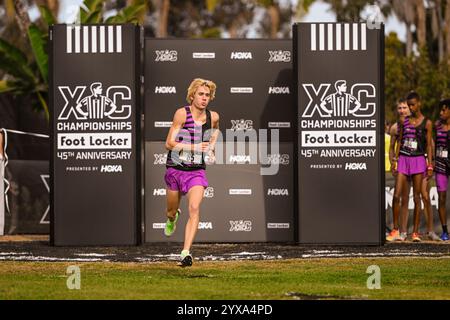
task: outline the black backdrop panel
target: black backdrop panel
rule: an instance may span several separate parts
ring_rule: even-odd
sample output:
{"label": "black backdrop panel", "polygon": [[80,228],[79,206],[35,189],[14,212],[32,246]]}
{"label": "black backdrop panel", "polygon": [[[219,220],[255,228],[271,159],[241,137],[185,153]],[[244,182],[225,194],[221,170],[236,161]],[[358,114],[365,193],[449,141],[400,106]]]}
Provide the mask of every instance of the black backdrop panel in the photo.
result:
{"label": "black backdrop panel", "polygon": [[140,190],[136,189],[139,184],[139,167],[137,163],[140,158],[138,148],[140,125],[139,90],[139,27],[128,25],[96,25],[76,26],[56,25],[51,29],[52,49],[51,71],[52,83],[52,155],[51,172],[53,177],[52,184],[52,221],[51,240],[56,245],[125,245],[139,243],[138,220],[140,207],[139,202]]}
{"label": "black backdrop panel", "polygon": [[9,208],[5,215],[5,223],[4,234],[49,234],[49,208],[49,175],[48,173],[49,161],[21,160],[9,160],[5,170],[5,177],[9,184],[9,189],[6,195],[8,200]]}
{"label": "black backdrop panel", "polygon": [[[281,143],[279,148],[280,162],[278,174],[274,175],[260,176],[260,164],[239,163],[224,165],[212,165],[207,167],[207,177],[210,185],[205,191],[205,196],[201,205],[199,230],[195,242],[241,242],[264,241],[294,241],[293,202],[293,184],[292,143]],[[182,214],[178,221],[178,227],[174,235],[169,238],[164,236],[163,230],[166,219],[166,204],[164,175],[165,171],[165,157],[167,153],[163,142],[146,142],[146,169],[145,210],[146,214],[145,237],[146,242],[160,242],[165,241],[182,242],[184,238],[184,228],[187,221],[188,213],[187,202],[183,197],[180,207]]]}
{"label": "black backdrop panel", "polygon": [[210,103],[209,109],[219,112],[221,119],[220,128],[225,134],[225,129],[235,129],[242,125],[247,129],[280,128],[280,139],[286,142],[293,141],[293,122],[295,111],[293,106],[292,83],[292,58],[291,54],[292,42],[287,40],[195,40],[145,39],[145,141],[165,141],[175,109],[187,104],[186,99],[187,89],[192,79],[200,77],[214,81],[217,85],[216,99]]}
{"label": "black backdrop panel", "polygon": [[370,30],[363,24],[334,24],[294,24],[294,63],[299,123],[298,144],[299,242],[304,243],[343,243],[382,244],[384,237],[384,168],[383,83],[383,30]]}

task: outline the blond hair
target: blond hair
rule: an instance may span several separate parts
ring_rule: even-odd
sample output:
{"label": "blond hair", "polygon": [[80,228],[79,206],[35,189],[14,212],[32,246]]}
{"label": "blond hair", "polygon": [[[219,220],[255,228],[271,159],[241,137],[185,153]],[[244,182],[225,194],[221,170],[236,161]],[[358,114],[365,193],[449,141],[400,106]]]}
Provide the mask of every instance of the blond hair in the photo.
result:
{"label": "blond hair", "polygon": [[209,88],[210,90],[210,101],[212,101],[215,97],[216,87],[217,87],[215,83],[209,80],[202,79],[200,78],[195,78],[188,87],[186,99],[188,103],[192,103],[194,94],[200,86],[205,86]]}

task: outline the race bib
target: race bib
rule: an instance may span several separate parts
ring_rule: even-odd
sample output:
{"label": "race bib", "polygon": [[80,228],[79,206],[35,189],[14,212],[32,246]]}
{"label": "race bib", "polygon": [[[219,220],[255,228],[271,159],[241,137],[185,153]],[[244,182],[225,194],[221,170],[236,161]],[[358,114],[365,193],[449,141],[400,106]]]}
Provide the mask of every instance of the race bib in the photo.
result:
{"label": "race bib", "polygon": [[443,148],[444,147],[439,147],[437,150],[436,155],[437,157],[442,158],[447,158],[448,156],[448,150]]}
{"label": "race bib", "polygon": [[418,143],[416,139],[406,139],[405,142],[405,147],[411,150],[412,151],[416,151],[418,146]]}
{"label": "race bib", "polygon": [[193,152],[183,150],[180,154],[179,158],[182,162],[190,164],[194,163],[197,164],[201,164],[202,162],[202,154],[200,153],[191,153]]}

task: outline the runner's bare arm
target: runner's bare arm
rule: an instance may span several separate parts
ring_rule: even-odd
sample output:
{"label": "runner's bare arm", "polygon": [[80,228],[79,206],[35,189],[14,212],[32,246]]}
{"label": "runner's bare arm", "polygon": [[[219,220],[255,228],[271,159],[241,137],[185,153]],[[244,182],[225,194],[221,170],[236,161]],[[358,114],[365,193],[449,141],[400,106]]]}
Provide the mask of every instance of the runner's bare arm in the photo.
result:
{"label": "runner's bare arm", "polygon": [[166,143],[165,145],[167,150],[173,150],[174,148],[181,149],[181,148],[185,150],[190,151],[192,150],[192,145],[190,144],[186,144],[184,145],[176,141],[176,138],[180,130],[183,126],[186,116],[186,112],[184,108],[179,108],[175,113],[174,115],[173,122],[170,128],[166,139]]}
{"label": "runner's bare arm", "polygon": [[400,148],[403,137],[403,122],[405,121],[401,121],[401,127],[396,129],[399,131],[398,139],[398,143],[396,144],[395,153],[395,158],[399,159]]}
{"label": "runner's bare arm", "polygon": [[390,139],[389,156],[389,160],[392,167],[393,162],[397,160],[395,154],[395,147],[397,142],[396,137],[397,139],[398,128],[397,123],[395,123],[391,126],[390,130],[389,135],[390,133]]}
{"label": "runner's bare arm", "polygon": [[219,120],[220,118],[218,113],[213,111],[211,113],[212,122],[212,126],[213,132],[211,136],[210,143],[210,149],[213,150],[215,149],[215,145],[219,134],[220,133],[219,128]]}

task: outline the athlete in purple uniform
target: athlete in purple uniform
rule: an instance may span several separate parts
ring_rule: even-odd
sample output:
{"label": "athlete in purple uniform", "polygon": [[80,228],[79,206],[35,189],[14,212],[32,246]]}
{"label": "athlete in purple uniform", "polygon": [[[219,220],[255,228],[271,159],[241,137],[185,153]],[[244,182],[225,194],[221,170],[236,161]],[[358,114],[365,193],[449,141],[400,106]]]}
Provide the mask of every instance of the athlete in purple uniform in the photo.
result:
{"label": "athlete in purple uniform", "polygon": [[167,187],[167,219],[165,230],[165,236],[171,236],[175,230],[178,217],[180,213],[179,205],[182,194],[188,196],[189,218],[185,228],[185,239],[179,266],[185,267],[192,265],[193,259],[190,253],[190,249],[195,237],[199,223],[200,205],[202,201],[205,189],[208,185],[206,174],[205,156],[213,157],[214,148],[218,133],[219,123],[219,114],[208,110],[207,105],[215,98],[216,85],[211,81],[197,78],[192,81],[189,87],[186,99],[190,105],[179,108],[175,113],[166,141],[166,147],[169,151],[167,158],[165,180]]}
{"label": "athlete in purple uniform", "polygon": [[[389,157],[391,168],[392,173],[397,181],[398,174],[396,166],[397,164],[398,154],[396,154],[396,146],[399,142],[399,129],[406,116],[410,116],[410,111],[406,102],[406,99],[403,98],[398,100],[396,109],[398,117],[398,121],[391,126],[390,131],[391,140],[390,141]],[[410,184],[407,178],[404,182],[404,185],[394,186],[394,195],[400,198],[400,232],[397,239],[394,240],[405,241],[407,238],[407,224],[409,212],[408,208],[410,188]]]}
{"label": "athlete in purple uniform", "polygon": [[[425,118],[421,112],[421,105],[420,96],[415,92],[410,92],[407,97],[407,103],[411,113],[410,117],[406,117],[400,128],[398,160],[395,160],[398,173],[396,184],[396,189],[401,190],[401,185],[405,185],[405,181],[410,175],[413,186],[414,210],[414,225],[413,229],[412,240],[419,243],[421,239],[418,232],[420,220],[421,192],[422,185],[425,174],[431,177],[433,172],[432,159],[432,125],[431,121]],[[394,228],[386,239],[388,241],[393,241],[398,239],[399,235],[399,225],[400,199],[399,195],[394,194],[393,204]],[[428,193],[422,194],[422,200],[426,207],[429,203],[430,199]],[[424,154],[427,154],[427,160]]]}
{"label": "athlete in purple uniform", "polygon": [[439,106],[440,108],[440,119],[435,124],[436,135],[435,142],[436,149],[435,158],[435,177],[439,201],[439,214],[442,230],[441,238],[444,242],[449,240],[447,225],[446,208],[446,199],[448,184],[448,178],[450,174],[450,159],[449,155],[450,147],[450,99],[447,99],[440,102]]}

